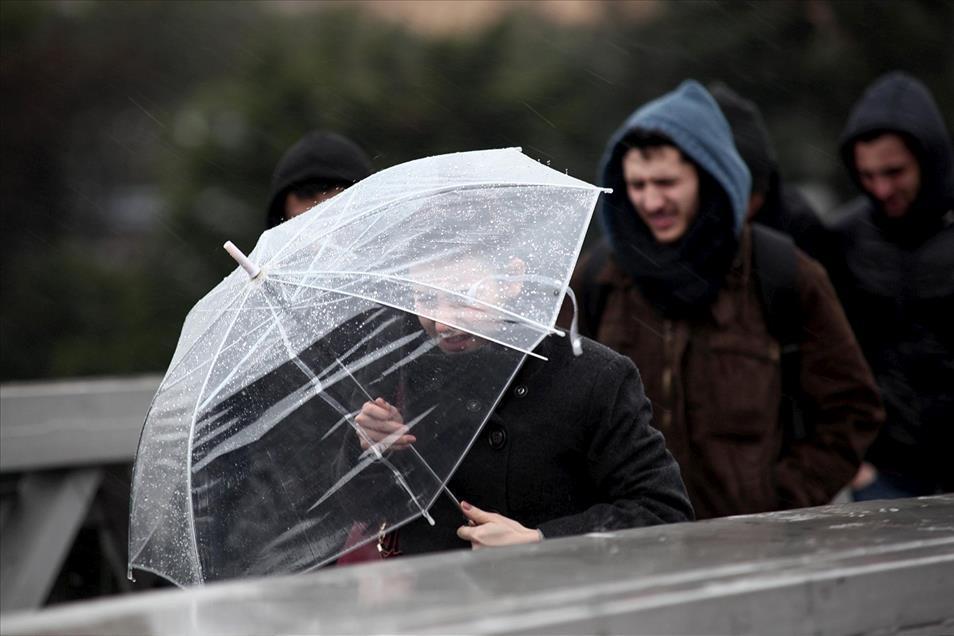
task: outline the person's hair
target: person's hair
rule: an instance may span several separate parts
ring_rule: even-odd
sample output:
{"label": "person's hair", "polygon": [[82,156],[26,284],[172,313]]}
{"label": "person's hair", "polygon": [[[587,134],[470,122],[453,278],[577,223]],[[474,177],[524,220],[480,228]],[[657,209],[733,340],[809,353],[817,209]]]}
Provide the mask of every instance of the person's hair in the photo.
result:
{"label": "person's hair", "polygon": [[339,181],[317,180],[307,180],[295,184],[289,187],[286,191],[286,195],[292,194],[301,199],[311,199],[322,193],[338,188],[346,188],[352,184]]}
{"label": "person's hair", "polygon": [[672,147],[678,152],[681,160],[695,166],[695,162],[691,160],[671,138],[664,134],[655,131],[642,129],[635,129],[627,134],[619,144],[627,150],[633,149],[637,150],[644,159],[649,159],[666,147]]}
{"label": "person's hair", "polygon": [[853,146],[859,142],[865,143],[869,143],[884,136],[893,135],[899,137],[906,148],[910,152],[920,161],[921,151],[916,141],[908,134],[902,131],[882,128],[868,131],[861,134],[854,138],[852,145]]}

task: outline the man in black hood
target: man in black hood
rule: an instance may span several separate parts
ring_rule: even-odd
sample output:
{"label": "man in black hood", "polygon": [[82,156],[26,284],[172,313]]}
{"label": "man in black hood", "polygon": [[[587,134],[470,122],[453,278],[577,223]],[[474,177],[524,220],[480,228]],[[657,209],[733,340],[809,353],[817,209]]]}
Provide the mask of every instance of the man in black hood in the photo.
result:
{"label": "man in black hood", "polygon": [[883,394],[888,418],[854,483],[856,499],[925,495],[954,490],[954,465],[949,456],[954,434],[954,162],[952,144],[940,112],[930,92],[920,81],[903,72],[891,72],[877,79],[854,106],[841,139],[841,154],[850,174],[863,193],[836,213],[835,236],[840,259],[832,274],[849,317]]}
{"label": "man in black hood", "polygon": [[356,143],[336,133],[316,130],[308,133],[286,151],[276,166],[272,179],[267,214],[267,227],[271,228],[311,208],[371,174],[372,170],[370,159]]}
{"label": "man in black hood", "polygon": [[721,81],[710,86],[710,92],[731,126],[734,141],[737,149],[752,175],[752,189],[749,199],[747,217],[749,221],[761,224],[790,236],[798,247],[827,268],[832,258],[829,234],[818,215],[806,198],[796,189],[783,183],[779,171],[776,152],[761,111],[755,103],[741,96]]}

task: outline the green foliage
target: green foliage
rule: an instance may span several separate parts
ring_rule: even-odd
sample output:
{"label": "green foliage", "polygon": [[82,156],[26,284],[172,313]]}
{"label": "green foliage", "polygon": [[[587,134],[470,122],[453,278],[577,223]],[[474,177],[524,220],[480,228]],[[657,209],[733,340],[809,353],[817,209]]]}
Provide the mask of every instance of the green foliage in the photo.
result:
{"label": "green foliage", "polygon": [[705,82],[721,79],[762,106],[788,179],[820,181],[849,194],[835,150],[837,136],[852,103],[876,75],[902,67],[923,78],[949,113],[953,104],[954,4],[947,2],[663,2],[651,20],[635,21],[625,16],[623,5],[608,3],[606,19],[590,25],[560,26],[529,10],[515,10],[485,29],[457,36],[425,36],[347,5],[302,12],[283,12],[263,3],[178,2],[5,2],[0,7],[3,136],[0,171],[4,234],[11,239],[2,255],[1,379],[159,371],[167,365],[187,309],[234,266],[220,246],[227,239],[249,250],[263,228],[271,171],[283,151],[310,128],[330,128],[353,138],[369,151],[377,170],[428,154],[514,145],[553,167],[592,181],[606,138],[633,109],[691,76]]}

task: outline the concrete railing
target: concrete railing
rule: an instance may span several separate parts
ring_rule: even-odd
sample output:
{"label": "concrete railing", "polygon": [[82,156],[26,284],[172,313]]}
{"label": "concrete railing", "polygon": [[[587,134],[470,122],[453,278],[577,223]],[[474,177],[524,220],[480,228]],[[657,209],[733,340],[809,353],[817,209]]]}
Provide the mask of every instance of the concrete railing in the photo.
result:
{"label": "concrete railing", "polygon": [[103,634],[364,634],[375,633],[448,634],[782,634],[922,636],[954,632],[954,495],[929,498],[850,504],[550,540],[540,544],[475,552],[463,551],[327,570],[307,575],[222,583],[189,590],[154,592],[4,617],[1,631],[6,635]]}
{"label": "concrete railing", "polygon": [[105,379],[9,384],[0,385],[0,471],[6,481],[15,476],[15,492],[3,494],[0,504],[0,611],[35,608],[44,602],[96,494],[106,465],[133,462],[144,417],[161,379],[158,375],[127,379]]}
{"label": "concrete railing", "polygon": [[105,465],[132,462],[144,416],[161,378],[152,376],[140,378],[1,385],[0,390],[0,474],[17,489],[0,500],[0,624],[2,634],[354,633],[722,633],[911,634],[954,633],[954,496],[887,502],[843,505],[547,541],[539,545],[498,551],[462,552],[319,572],[312,575],[212,585],[194,590],[140,594],[22,614],[42,605],[96,493]]}

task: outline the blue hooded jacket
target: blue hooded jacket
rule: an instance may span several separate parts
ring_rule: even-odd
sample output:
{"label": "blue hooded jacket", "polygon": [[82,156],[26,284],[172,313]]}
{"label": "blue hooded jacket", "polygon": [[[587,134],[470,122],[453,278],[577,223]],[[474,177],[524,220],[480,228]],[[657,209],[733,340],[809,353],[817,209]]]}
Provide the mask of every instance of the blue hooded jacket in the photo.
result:
{"label": "blue hooded jacket", "polygon": [[612,210],[633,210],[627,196],[623,177],[621,159],[627,148],[620,145],[626,136],[637,129],[661,133],[673,140],[681,151],[716,180],[731,201],[736,234],[740,233],[746,213],[751,186],[751,177],[748,169],[735,147],[730,126],[714,99],[704,87],[695,80],[686,80],[677,89],[654,100],[637,109],[611,137],[601,161],[601,185],[613,188],[614,192],[602,198],[601,219],[606,229],[607,216],[616,213]]}
{"label": "blue hooded jacket", "polygon": [[[675,90],[638,108],[612,136],[602,157],[600,185],[613,188],[613,193],[601,199],[600,220],[617,262],[634,280],[640,291],[665,315],[679,317],[692,313],[709,304],[715,297],[738,250],[738,239],[745,220],[751,185],[750,173],[735,147],[730,126],[715,101],[702,85],[693,80],[686,80]],[[685,234],[676,244],[658,244],[629,201],[622,166],[622,158],[629,149],[622,141],[636,130],[667,136],[700,170],[700,204],[698,213]]]}

